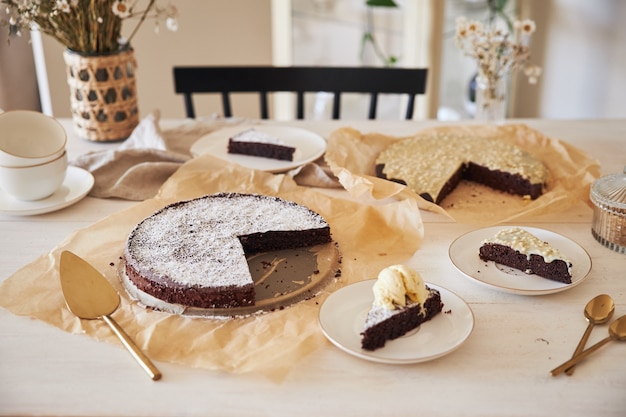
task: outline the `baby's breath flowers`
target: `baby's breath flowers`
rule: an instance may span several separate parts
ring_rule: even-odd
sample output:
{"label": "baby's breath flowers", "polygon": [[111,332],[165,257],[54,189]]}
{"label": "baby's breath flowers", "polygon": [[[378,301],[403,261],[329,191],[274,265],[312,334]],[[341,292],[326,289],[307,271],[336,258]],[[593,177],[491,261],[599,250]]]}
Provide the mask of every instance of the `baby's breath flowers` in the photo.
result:
{"label": "baby's breath flowers", "polygon": [[[0,0],[0,22],[9,26],[9,32],[20,36],[23,30],[30,30],[32,25],[36,25],[40,31],[51,36],[72,51],[83,54],[104,54],[126,49],[139,28],[147,18],[155,18],[157,33],[162,21],[168,30],[177,31],[178,10],[171,2],[164,6],[160,6],[157,0]],[[127,39],[122,36],[122,23],[126,20],[135,20],[135,26]]]}
{"label": "baby's breath flowers", "polygon": [[491,98],[495,99],[497,83],[504,77],[519,68],[525,68],[524,73],[528,78],[529,83],[535,84],[541,74],[541,68],[536,66],[527,66],[530,56],[529,42],[536,29],[534,21],[528,19],[514,22],[513,27],[513,34],[494,27],[484,27],[482,23],[477,21],[469,21],[463,17],[459,17],[456,22],[456,39],[458,47],[463,51],[465,55],[476,60],[478,68],[478,83],[482,82],[487,87],[487,93],[491,94]]}

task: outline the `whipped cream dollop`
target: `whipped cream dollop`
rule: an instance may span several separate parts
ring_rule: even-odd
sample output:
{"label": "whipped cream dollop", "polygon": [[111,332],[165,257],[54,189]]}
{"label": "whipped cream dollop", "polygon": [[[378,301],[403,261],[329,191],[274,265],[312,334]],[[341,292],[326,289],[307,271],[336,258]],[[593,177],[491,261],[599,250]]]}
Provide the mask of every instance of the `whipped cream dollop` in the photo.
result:
{"label": "whipped cream dollop", "polygon": [[403,265],[394,265],[384,269],[379,273],[378,278],[373,287],[374,299],[373,304],[393,311],[397,306],[406,307],[407,298],[414,303],[422,303],[429,297],[429,291],[426,287],[423,280],[418,272],[407,266]]}

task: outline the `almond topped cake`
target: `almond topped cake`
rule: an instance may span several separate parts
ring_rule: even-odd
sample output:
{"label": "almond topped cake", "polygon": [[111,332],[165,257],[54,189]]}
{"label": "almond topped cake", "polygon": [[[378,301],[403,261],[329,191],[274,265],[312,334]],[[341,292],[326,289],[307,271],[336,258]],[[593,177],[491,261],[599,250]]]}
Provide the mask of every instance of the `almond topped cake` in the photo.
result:
{"label": "almond topped cake", "polygon": [[535,199],[543,193],[547,177],[547,170],[543,163],[521,148],[495,139],[440,134],[426,137],[416,137],[400,140],[382,151],[376,159],[376,173],[379,177],[404,184],[427,200],[438,204],[453,191],[462,179],[476,182],[498,190]]}

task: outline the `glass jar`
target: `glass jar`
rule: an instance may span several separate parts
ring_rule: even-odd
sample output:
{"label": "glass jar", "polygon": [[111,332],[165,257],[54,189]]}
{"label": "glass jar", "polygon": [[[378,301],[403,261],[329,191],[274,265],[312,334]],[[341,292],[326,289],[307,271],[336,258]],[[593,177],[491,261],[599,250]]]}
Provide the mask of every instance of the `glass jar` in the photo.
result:
{"label": "glass jar", "polygon": [[594,238],[606,247],[621,253],[626,253],[626,166],[623,173],[607,175],[597,180],[591,185],[590,198],[594,206],[594,211],[592,225],[592,234]]}

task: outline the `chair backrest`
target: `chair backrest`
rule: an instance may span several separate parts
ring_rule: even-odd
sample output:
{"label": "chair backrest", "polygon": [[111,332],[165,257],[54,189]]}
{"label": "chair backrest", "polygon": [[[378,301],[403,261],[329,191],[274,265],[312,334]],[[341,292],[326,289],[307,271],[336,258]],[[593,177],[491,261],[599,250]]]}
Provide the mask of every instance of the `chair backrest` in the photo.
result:
{"label": "chair backrest", "polygon": [[229,93],[257,92],[260,96],[260,117],[266,120],[269,116],[267,96],[271,92],[295,92],[297,99],[297,119],[304,119],[304,95],[308,92],[328,92],[334,94],[332,114],[333,119],[340,119],[341,93],[366,93],[370,94],[369,119],[375,119],[379,93],[408,94],[407,108],[405,115],[406,120],[412,118],[415,96],[419,94],[424,94],[426,89],[427,69],[383,68],[375,67],[295,67],[241,66],[230,67],[218,66],[196,66],[194,67],[174,67],[173,73],[176,94],[183,94],[187,118],[195,118],[195,111],[192,95],[198,93],[221,93],[224,117],[233,117]]}

